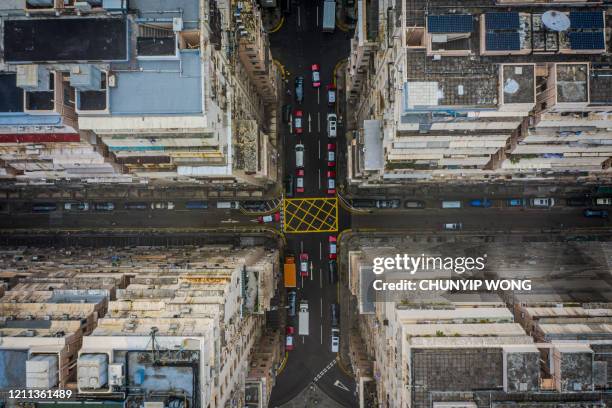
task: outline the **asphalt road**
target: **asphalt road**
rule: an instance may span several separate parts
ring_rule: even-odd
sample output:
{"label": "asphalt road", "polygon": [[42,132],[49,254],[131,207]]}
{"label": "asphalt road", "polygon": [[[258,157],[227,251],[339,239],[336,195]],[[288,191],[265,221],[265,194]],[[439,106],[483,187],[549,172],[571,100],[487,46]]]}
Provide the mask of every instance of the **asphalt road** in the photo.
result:
{"label": "asphalt road", "polygon": [[[328,105],[326,86],[332,82],[334,66],[349,55],[349,34],[338,30],[333,34],[321,33],[322,15],[322,1],[301,4],[293,8],[291,15],[287,17],[282,29],[270,36],[273,55],[291,74],[287,83],[292,95],[285,95],[285,104],[290,102],[293,110],[299,109],[303,111],[303,134],[290,134],[288,125],[282,125],[286,160],[284,174],[296,174],[294,147],[299,143],[305,145],[304,164],[305,175],[304,184],[305,193],[297,193],[295,197],[328,197],[326,189],[328,164],[326,159],[328,143],[335,143],[337,147],[345,145],[340,125],[337,139],[327,139],[327,112],[337,112],[338,107]],[[294,350],[289,352],[287,364],[278,377],[271,397],[270,406],[277,406],[293,398],[313,381],[330,397],[348,408],[356,406],[354,379],[343,372],[337,363],[336,354],[331,352],[331,337],[330,304],[338,302],[336,285],[330,285],[327,278],[328,234],[287,234],[287,249],[297,256],[302,252],[308,253],[312,264],[312,274],[298,284],[298,299],[306,299],[309,304],[309,336],[296,336]],[[296,76],[304,76],[304,102],[296,104],[294,80]],[[317,89],[312,87],[311,64],[318,64],[320,68],[321,86]],[[340,221],[341,228],[349,225],[348,213]],[[292,321],[295,326],[297,332],[297,321]]]}

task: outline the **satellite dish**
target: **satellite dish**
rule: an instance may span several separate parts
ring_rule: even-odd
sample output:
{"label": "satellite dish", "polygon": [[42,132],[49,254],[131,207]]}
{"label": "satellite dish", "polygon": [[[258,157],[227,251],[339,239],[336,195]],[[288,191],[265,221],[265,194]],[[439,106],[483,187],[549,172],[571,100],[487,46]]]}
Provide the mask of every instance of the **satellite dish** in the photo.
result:
{"label": "satellite dish", "polygon": [[511,94],[515,94],[519,89],[519,85],[517,81],[513,79],[509,79],[505,82],[504,87],[504,93]]}
{"label": "satellite dish", "polygon": [[544,13],[541,18],[543,23],[547,28],[551,30],[560,32],[565,31],[570,28],[570,20],[568,16],[564,13],[557,11],[551,10]]}

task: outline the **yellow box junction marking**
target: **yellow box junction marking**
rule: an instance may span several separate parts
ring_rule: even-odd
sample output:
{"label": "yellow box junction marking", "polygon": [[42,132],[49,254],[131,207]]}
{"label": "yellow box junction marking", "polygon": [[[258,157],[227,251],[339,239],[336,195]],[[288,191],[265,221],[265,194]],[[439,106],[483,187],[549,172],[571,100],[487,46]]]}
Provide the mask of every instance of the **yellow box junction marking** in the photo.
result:
{"label": "yellow box junction marking", "polygon": [[338,228],[338,200],[336,196],[329,198],[296,198],[283,200],[283,231],[286,233],[305,233],[328,232],[337,232]]}

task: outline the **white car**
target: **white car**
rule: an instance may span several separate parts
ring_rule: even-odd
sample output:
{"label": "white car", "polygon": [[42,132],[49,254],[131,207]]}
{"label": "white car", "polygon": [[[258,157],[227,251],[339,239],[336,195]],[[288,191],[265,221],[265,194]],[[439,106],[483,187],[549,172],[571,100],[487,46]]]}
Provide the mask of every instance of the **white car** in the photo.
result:
{"label": "white car", "polygon": [[340,330],[336,328],[332,328],[331,331],[331,352],[334,353],[338,353],[339,351],[339,338]]}
{"label": "white car", "polygon": [[555,203],[554,198],[534,198],[532,199],[531,200],[531,205],[534,207],[547,207],[545,208],[553,207]]}
{"label": "white car", "polygon": [[85,211],[89,210],[89,204],[85,202],[70,202],[64,204],[64,209],[68,211]]}
{"label": "white car", "polygon": [[463,224],[461,223],[447,223],[443,224],[443,229],[446,230],[460,230],[463,228]]}
{"label": "white car", "polygon": [[612,205],[612,198],[598,198],[595,200],[595,204],[598,205],[607,206]]}
{"label": "white car", "polygon": [[331,138],[336,138],[337,134],[337,118],[336,114],[330,112],[327,116],[327,125],[328,137]]}
{"label": "white car", "polygon": [[174,203],[172,202],[158,202],[154,203],[151,203],[151,209],[164,209],[173,210],[174,208]]}

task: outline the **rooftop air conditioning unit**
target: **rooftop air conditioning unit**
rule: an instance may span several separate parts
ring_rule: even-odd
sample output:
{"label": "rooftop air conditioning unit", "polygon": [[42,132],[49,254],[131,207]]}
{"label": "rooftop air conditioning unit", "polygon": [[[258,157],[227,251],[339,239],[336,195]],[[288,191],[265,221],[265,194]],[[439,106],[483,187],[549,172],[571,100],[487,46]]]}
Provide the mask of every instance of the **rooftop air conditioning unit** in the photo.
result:
{"label": "rooftop air conditioning unit", "polygon": [[74,6],[77,13],[84,12],[90,12],[92,9],[91,4],[86,1],[77,1]]}
{"label": "rooftop air conditioning unit", "polygon": [[183,19],[180,17],[174,17],[172,20],[172,28],[174,32],[179,32],[183,30]]}

